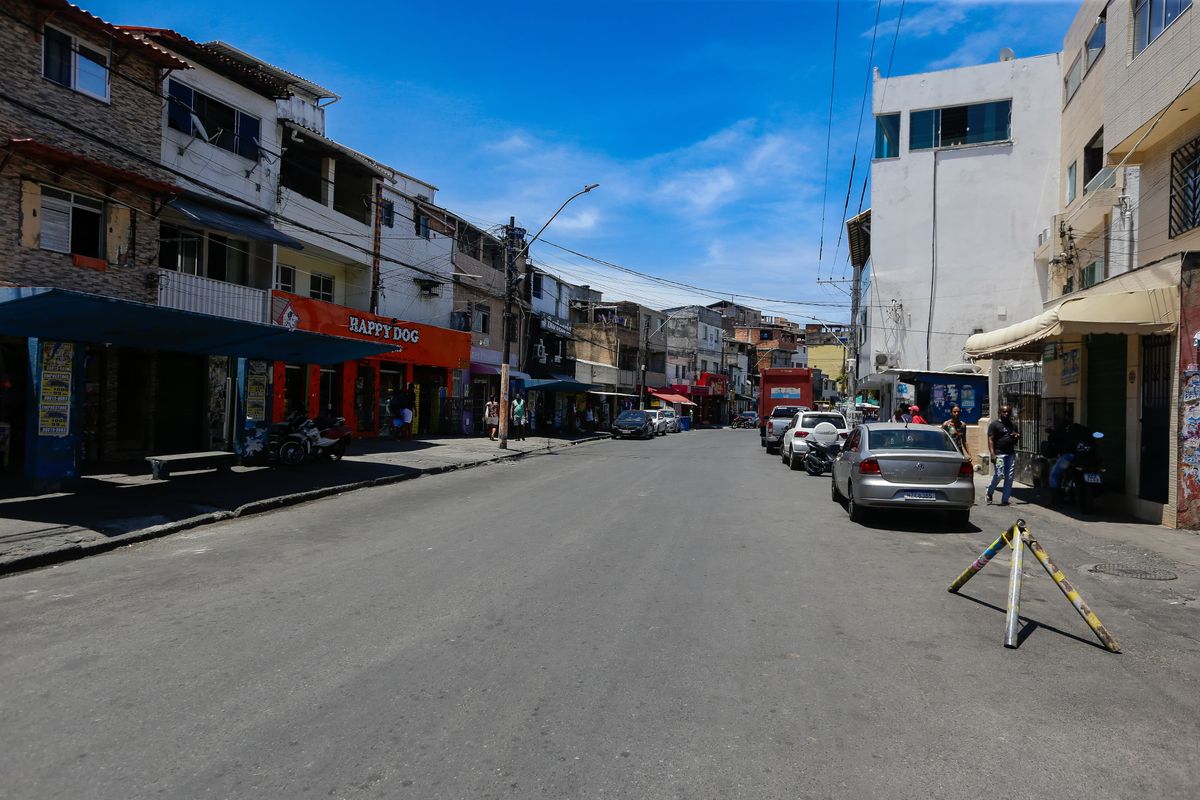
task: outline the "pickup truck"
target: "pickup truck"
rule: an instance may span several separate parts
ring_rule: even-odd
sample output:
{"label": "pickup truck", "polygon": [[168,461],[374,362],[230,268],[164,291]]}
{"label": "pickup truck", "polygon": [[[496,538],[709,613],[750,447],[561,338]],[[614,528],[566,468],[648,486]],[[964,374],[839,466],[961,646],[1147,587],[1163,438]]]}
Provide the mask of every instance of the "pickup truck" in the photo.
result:
{"label": "pickup truck", "polygon": [[763,443],[768,454],[778,454],[784,434],[796,414],[810,409],[804,406],[778,405],[771,411],[771,415],[765,422],[763,429],[765,433]]}

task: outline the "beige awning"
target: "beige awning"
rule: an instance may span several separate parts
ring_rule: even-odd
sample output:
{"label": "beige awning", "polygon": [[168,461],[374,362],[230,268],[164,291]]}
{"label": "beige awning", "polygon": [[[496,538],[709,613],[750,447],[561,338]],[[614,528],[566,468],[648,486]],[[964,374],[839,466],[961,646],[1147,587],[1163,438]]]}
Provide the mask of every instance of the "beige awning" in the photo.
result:
{"label": "beige awning", "polygon": [[1089,334],[1155,334],[1173,331],[1178,323],[1179,295],[1178,286],[1165,287],[1067,298],[1056,306],[1037,316],[998,330],[973,335],[968,338],[964,349],[968,357],[978,358],[1030,356],[1040,352],[1042,340],[1065,335],[1078,336]]}

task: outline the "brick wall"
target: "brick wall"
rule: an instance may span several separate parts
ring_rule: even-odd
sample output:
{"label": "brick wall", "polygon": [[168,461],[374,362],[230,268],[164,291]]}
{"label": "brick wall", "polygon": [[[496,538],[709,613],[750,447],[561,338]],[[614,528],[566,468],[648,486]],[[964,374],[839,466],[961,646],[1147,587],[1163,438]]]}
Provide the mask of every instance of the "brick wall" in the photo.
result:
{"label": "brick wall", "polygon": [[[78,167],[51,166],[17,151],[9,157],[0,173],[0,280],[20,285],[49,285],[150,302],[157,300],[153,283],[158,256],[158,224],[152,213],[154,199],[144,189],[108,184]],[[159,67],[141,55],[118,46],[114,51],[114,61],[120,60],[110,76],[110,101],[106,103],[57,84],[42,77],[42,42],[33,4],[14,0],[0,0],[0,73],[5,76],[0,92],[91,133],[92,137],[0,98],[0,149],[13,138],[30,138],[82,156],[163,182],[173,183],[171,175],[156,165],[161,154],[162,108]],[[39,249],[37,239],[37,201],[28,194],[42,183],[105,200],[107,270],[76,267],[72,256]],[[113,45],[106,36],[74,23],[67,14],[57,13],[47,23],[105,52]],[[135,154],[129,155],[97,139],[112,141]]]}

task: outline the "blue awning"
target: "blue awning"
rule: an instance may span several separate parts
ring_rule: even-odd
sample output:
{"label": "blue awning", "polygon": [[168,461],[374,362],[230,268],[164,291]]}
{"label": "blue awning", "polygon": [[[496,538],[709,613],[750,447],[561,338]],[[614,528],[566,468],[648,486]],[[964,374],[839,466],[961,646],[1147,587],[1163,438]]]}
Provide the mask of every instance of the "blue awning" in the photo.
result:
{"label": "blue awning", "polygon": [[338,363],[394,351],[396,346],[297,330],[275,325],[238,320],[55,288],[30,287],[0,288],[0,335],[78,342],[108,343],[123,347],[318,364]]}
{"label": "blue awning", "polygon": [[242,212],[227,206],[220,206],[187,198],[180,197],[170,201],[169,206],[187,218],[196,225],[242,236],[255,240],[266,241],[297,250],[304,249],[300,241],[275,229],[265,218]]}
{"label": "blue awning", "polygon": [[572,393],[586,393],[593,389],[594,385],[571,380],[540,379],[542,380],[527,380],[525,386],[526,390]]}

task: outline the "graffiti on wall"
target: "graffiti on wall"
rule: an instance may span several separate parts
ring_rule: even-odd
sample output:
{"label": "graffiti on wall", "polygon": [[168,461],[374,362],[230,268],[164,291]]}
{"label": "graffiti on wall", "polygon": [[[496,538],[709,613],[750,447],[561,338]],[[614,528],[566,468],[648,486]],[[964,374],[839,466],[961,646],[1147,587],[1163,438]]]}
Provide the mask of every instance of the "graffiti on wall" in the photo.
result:
{"label": "graffiti on wall", "polygon": [[1190,370],[1183,373],[1180,403],[1179,466],[1179,496],[1178,523],[1180,527],[1195,528],[1200,521],[1200,371]]}

